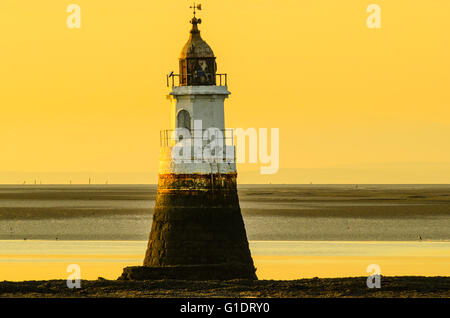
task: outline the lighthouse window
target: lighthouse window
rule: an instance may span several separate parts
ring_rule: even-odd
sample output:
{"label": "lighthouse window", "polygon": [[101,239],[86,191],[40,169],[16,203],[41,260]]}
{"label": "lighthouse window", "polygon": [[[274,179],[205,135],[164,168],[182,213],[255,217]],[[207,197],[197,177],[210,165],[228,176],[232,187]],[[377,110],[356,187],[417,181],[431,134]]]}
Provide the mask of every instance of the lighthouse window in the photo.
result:
{"label": "lighthouse window", "polygon": [[177,127],[180,128],[185,128],[189,130],[191,130],[191,117],[188,111],[184,110],[181,110],[178,114],[177,119],[178,123]]}

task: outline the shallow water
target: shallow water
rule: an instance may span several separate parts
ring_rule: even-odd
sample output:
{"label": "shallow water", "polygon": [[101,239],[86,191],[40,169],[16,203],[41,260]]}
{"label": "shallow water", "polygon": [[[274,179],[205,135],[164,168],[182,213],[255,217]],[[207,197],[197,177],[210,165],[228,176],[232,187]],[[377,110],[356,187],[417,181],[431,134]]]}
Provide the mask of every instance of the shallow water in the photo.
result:
{"label": "shallow water", "polygon": [[[357,187],[340,185],[336,186],[240,186],[239,197],[251,249],[259,279],[293,279],[311,277],[332,277],[367,276],[367,265],[379,264],[383,275],[405,275],[450,276],[450,186],[399,186],[367,185]],[[38,186],[34,187],[12,186],[0,186],[0,271],[0,280],[24,280],[65,279],[68,275],[66,269],[69,264],[80,264],[83,279],[95,279],[100,276],[110,279],[118,278],[125,266],[141,265],[151,225],[156,192],[155,186]]]}
{"label": "shallow water", "polygon": [[[450,242],[341,242],[337,241],[329,242],[292,241],[288,242],[278,241],[250,241],[250,247],[259,279],[294,279],[316,277],[335,277],[368,276],[367,266],[371,264],[379,264],[382,274],[388,276],[401,275],[446,276],[450,275]],[[67,267],[72,263],[80,266],[82,279],[96,279],[100,276],[109,279],[115,279],[121,274],[123,267],[141,265],[146,248],[146,241],[20,241],[0,241],[0,281],[7,280],[13,281],[32,280],[68,279]]]}

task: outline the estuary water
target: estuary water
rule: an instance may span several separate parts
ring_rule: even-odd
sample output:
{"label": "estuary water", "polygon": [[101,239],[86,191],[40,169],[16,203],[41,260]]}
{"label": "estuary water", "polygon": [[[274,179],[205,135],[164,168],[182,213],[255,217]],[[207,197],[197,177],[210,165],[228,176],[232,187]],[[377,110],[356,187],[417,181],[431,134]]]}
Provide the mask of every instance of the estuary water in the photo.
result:
{"label": "estuary water", "polygon": [[[305,277],[330,277],[365,276],[368,264],[379,264],[384,275],[450,275],[450,186],[439,185],[252,185],[241,185],[239,189],[240,202],[251,250],[260,279],[295,279]],[[141,265],[151,225],[156,193],[156,186],[0,186],[0,280],[66,279],[68,264],[80,264],[85,279],[95,279],[100,276],[110,279],[118,278],[124,266]]]}
{"label": "estuary water", "polygon": [[[390,276],[450,276],[450,242],[395,242],[289,241],[250,241],[250,248],[259,279],[280,280],[321,277],[337,277],[368,276],[367,267],[372,264],[378,265],[383,275]],[[66,279],[69,275],[67,269],[70,264],[80,265],[82,279],[96,280],[99,276],[108,279],[117,279],[121,274],[124,267],[142,265],[147,243],[146,241],[25,241],[0,241],[0,281],[7,280],[12,281]]]}

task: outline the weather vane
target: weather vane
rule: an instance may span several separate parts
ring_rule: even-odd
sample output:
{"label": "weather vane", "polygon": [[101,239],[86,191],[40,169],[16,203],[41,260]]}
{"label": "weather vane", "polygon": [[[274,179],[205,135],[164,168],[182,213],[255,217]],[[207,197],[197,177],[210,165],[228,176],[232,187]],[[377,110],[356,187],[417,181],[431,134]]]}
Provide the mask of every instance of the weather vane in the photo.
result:
{"label": "weather vane", "polygon": [[196,10],[202,10],[202,5],[200,4],[196,5],[195,1],[192,7],[191,5],[190,8],[194,10],[193,13],[195,18],[196,14]]}

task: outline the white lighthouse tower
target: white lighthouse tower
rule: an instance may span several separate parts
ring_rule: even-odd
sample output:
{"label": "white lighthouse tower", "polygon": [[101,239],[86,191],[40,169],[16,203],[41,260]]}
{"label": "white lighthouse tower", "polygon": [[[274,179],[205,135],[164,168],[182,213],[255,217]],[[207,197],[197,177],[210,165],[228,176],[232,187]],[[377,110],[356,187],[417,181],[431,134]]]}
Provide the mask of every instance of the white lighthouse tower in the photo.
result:
{"label": "white lighthouse tower", "polygon": [[[202,19],[197,19],[194,11],[194,17],[191,21],[193,26],[188,41],[183,48],[179,58],[180,74],[170,74],[167,79],[168,86],[173,88],[169,96],[172,102],[171,117],[171,130],[161,132],[161,141],[160,174],[192,174],[237,173],[235,161],[232,130],[225,129],[224,103],[230,94],[227,85],[227,74],[217,74],[216,58],[211,48],[201,37],[198,27]],[[182,151],[175,150],[173,146],[183,140],[191,144],[191,150],[186,142]]]}
{"label": "white lighthouse tower", "polygon": [[179,74],[170,74],[167,78],[168,85],[171,89],[171,130],[161,132],[160,162],[158,188],[151,231],[143,267],[133,268],[125,268],[121,279],[158,279],[163,278],[186,279],[257,279],[240,208],[237,189],[237,175],[234,152],[233,137],[225,128],[224,104],[229,95],[226,74],[217,74],[216,58],[210,46],[201,38],[198,26],[202,21],[196,18],[194,10],[189,40],[183,48],[179,60],[180,70]]}

